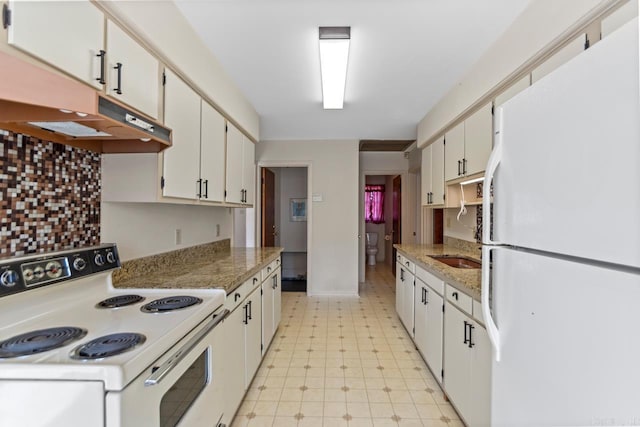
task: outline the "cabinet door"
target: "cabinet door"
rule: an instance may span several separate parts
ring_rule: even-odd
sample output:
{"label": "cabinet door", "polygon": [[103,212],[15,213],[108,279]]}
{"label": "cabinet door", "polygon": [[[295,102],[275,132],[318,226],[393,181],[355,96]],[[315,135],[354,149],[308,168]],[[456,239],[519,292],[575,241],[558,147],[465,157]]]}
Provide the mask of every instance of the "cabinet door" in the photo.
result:
{"label": "cabinet door", "polygon": [[471,390],[472,402],[472,408],[468,421],[471,426],[486,426],[490,425],[490,396],[491,368],[492,364],[491,359],[492,355],[491,350],[491,346],[486,329],[476,322],[472,321],[473,326],[471,339],[473,344],[473,348],[471,354],[471,371],[472,375],[471,380],[472,386]]}
{"label": "cabinet door", "polygon": [[243,135],[237,128],[230,123],[227,123],[226,144],[226,192],[225,201],[232,203],[240,203],[243,198],[243,185],[242,181],[243,177]]}
{"label": "cabinet door", "polygon": [[256,182],[255,175],[255,146],[253,142],[243,135],[243,188],[245,191],[244,203],[250,205],[254,205],[254,199]]}
{"label": "cabinet door", "polygon": [[465,331],[468,337],[468,327],[465,322],[469,322],[470,319],[453,305],[447,301],[445,311],[444,344],[444,366],[445,370],[444,375],[444,388],[447,394],[464,419],[468,421],[470,397],[471,376],[470,349],[465,341]]}
{"label": "cabinet door", "polygon": [[492,149],[493,127],[492,105],[490,102],[468,118],[465,122],[465,165],[464,169],[465,175],[472,175],[484,171]]}
{"label": "cabinet door", "polygon": [[445,201],[444,198],[445,190],[444,179],[445,157],[445,153],[444,136],[437,140],[431,145],[432,149],[432,157],[431,161],[432,169],[431,187],[432,195],[432,205],[443,205]]}
{"label": "cabinet door", "polygon": [[560,50],[531,72],[531,78],[532,84],[544,77],[574,57],[584,51],[586,38],[586,34],[581,34],[575,39]]}
{"label": "cabinet door", "polygon": [[108,62],[108,77],[106,93],[123,102],[154,118],[158,118],[160,81],[159,70],[159,61],[115,24],[107,20],[107,43],[106,47]]}
{"label": "cabinet door", "polygon": [[415,316],[414,321],[414,341],[421,354],[426,358],[425,354],[427,349],[427,308],[425,302],[425,297],[427,286],[421,280],[417,279],[415,282],[414,309]]}
{"label": "cabinet door", "polygon": [[257,287],[250,295],[247,299],[248,320],[245,326],[246,361],[245,368],[245,389],[248,388],[259,366],[262,359],[262,317],[260,287]]}
{"label": "cabinet door", "polygon": [[48,63],[101,90],[99,51],[104,48],[104,14],[87,0],[51,2],[10,1],[9,5],[12,23],[8,28],[8,43]]}
{"label": "cabinet door", "polygon": [[204,200],[220,202],[224,201],[225,157],[225,118],[210,105],[202,100],[201,121],[200,164],[200,179],[202,179],[202,199]]}
{"label": "cabinet door", "polygon": [[462,161],[464,157],[464,146],[465,138],[464,121],[453,128],[445,134],[445,181],[447,181],[458,178],[462,175]]}
{"label": "cabinet door", "polygon": [[409,335],[413,337],[414,317],[414,300],[415,276],[408,271],[405,271],[405,279],[404,284],[405,288],[403,292],[403,313],[402,320],[409,334]]}
{"label": "cabinet door", "polygon": [[273,326],[274,304],[274,293],[273,280],[274,276],[272,275],[267,278],[261,285],[262,293],[261,297],[262,311],[262,345],[261,354],[264,355],[272,339],[274,331]]}
{"label": "cabinet door", "polygon": [[430,204],[430,197],[432,189],[432,144],[422,150],[421,175],[421,202],[422,206],[426,206]]}
{"label": "cabinet door", "polygon": [[442,368],[444,312],[443,311],[443,298],[439,295],[431,288],[427,286],[425,295],[426,303],[426,330],[425,337],[426,341],[425,350],[423,354],[436,379],[441,383],[442,381]]}
{"label": "cabinet door", "polygon": [[273,311],[274,327],[273,325],[274,333],[278,329],[281,319],[281,268],[278,268],[274,274],[274,285],[275,285],[273,301],[274,303],[273,307]]}
{"label": "cabinet door", "polygon": [[229,426],[232,418],[239,406],[245,393],[245,326],[244,322],[245,312],[242,305],[234,310],[224,321],[223,328],[224,344],[226,348],[224,352],[224,374],[223,378],[225,402],[224,417],[223,421]]}
{"label": "cabinet door", "polygon": [[400,263],[396,263],[396,311],[400,319],[402,320],[403,310],[403,306],[404,282],[406,273]]}
{"label": "cabinet door", "polygon": [[200,115],[201,101],[199,95],[173,73],[167,70],[166,75],[165,98],[165,124],[172,129],[172,146],[163,152],[164,160],[163,169],[164,183],[163,196],[196,199],[199,189],[198,185],[200,160]]}

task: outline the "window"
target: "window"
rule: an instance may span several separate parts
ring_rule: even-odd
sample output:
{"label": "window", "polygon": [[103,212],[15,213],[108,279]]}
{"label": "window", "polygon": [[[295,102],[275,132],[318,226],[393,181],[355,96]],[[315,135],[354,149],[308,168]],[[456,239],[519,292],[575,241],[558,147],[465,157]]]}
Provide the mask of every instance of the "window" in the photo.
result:
{"label": "window", "polygon": [[385,223],[384,216],[384,201],[385,185],[365,185],[365,222],[377,224]]}

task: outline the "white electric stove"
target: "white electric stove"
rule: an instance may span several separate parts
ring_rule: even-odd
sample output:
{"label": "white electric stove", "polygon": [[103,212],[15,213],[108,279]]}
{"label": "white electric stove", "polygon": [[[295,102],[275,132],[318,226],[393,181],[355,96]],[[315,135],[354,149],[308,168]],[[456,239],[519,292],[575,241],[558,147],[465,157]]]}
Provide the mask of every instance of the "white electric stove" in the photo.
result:
{"label": "white electric stove", "polygon": [[64,426],[216,426],[222,415],[222,393],[215,374],[220,368],[220,343],[217,335],[227,313],[223,308],[225,292],[219,289],[114,289],[111,282],[111,271],[119,266],[116,245],[104,245],[99,247],[0,261],[0,402],[0,425],[29,427]]}

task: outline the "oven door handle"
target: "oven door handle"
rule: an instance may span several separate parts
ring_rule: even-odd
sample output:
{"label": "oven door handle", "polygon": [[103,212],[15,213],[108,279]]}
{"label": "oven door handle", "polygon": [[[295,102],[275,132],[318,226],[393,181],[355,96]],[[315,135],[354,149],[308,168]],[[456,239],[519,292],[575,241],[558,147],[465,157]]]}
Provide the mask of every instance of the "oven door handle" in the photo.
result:
{"label": "oven door handle", "polygon": [[144,383],[145,386],[153,386],[159,384],[164,378],[168,374],[174,369],[177,365],[201,340],[223,320],[227,317],[230,312],[227,308],[213,315],[212,319],[182,347],[159,367],[154,367],[152,375],[147,378]]}

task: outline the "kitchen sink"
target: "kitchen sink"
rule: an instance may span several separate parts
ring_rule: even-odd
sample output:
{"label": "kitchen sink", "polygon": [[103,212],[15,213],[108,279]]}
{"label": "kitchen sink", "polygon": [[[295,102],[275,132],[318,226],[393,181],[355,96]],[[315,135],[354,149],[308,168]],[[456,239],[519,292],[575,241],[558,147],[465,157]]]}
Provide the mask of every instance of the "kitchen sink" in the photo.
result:
{"label": "kitchen sink", "polygon": [[479,262],[470,258],[452,255],[435,255],[430,257],[445,264],[455,268],[472,269],[480,269],[483,265]]}

